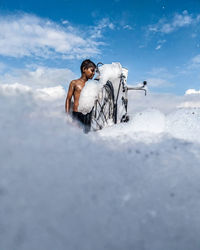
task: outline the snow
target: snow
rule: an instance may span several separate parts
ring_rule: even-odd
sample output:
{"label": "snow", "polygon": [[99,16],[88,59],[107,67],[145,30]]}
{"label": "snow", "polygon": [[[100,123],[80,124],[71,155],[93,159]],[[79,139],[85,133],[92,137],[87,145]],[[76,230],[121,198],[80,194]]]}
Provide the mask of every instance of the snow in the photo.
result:
{"label": "snow", "polygon": [[168,95],[149,94],[146,98],[142,93],[129,93],[129,104],[130,122],[126,124],[119,124],[97,132],[92,132],[86,135],[72,123],[71,118],[66,116],[64,110],[65,96],[62,88],[58,86],[53,89],[37,89],[20,84],[12,86],[0,85],[0,188],[0,250],[73,250],[77,249],[86,250],[120,250],[139,249],[150,250],[194,250],[199,249],[200,215],[199,183],[200,175],[200,134],[200,111],[199,107],[179,108],[183,102],[198,100],[191,95],[179,97]]}
{"label": "snow", "polygon": [[101,87],[101,86],[97,81],[93,80],[92,81],[88,81],[81,92],[80,98],[79,100],[79,104],[78,111],[84,113],[82,114],[86,114],[89,113],[92,109],[94,105],[94,103],[98,96],[99,91]]}
{"label": "snow", "polygon": [[134,117],[134,119],[130,122],[130,126],[133,128],[134,132],[149,131],[147,132],[154,133],[159,133],[164,132],[165,128],[165,117],[163,113],[158,110],[150,109],[148,109],[143,112],[137,113]]}
{"label": "snow", "polygon": [[[100,82],[102,85],[106,83],[108,80],[112,82],[114,90],[114,95],[117,96],[118,86],[119,86],[120,78],[121,74],[125,72],[124,71],[120,63],[117,63],[115,62],[111,64],[105,64],[100,67],[99,66],[100,76]],[[127,71],[126,74],[126,78],[128,74],[128,72]]]}
{"label": "snow", "polygon": [[200,109],[181,109],[176,111],[175,111],[168,115],[168,126],[167,131],[173,135],[174,137],[184,139],[193,142],[199,142],[200,144],[200,137],[199,133],[200,129]]}

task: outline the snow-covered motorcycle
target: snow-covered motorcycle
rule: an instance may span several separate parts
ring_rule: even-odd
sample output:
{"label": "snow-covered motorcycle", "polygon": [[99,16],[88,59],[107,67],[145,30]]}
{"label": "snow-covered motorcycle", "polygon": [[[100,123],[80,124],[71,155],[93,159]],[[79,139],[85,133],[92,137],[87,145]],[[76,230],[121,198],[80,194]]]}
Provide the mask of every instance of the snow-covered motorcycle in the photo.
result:
{"label": "snow-covered motorcycle", "polygon": [[128,90],[140,90],[144,91],[146,96],[147,92],[145,88],[147,83],[145,80],[140,86],[128,86],[127,83],[128,69],[124,68],[118,63],[106,64],[98,63],[96,71],[98,75],[95,80],[99,82],[101,86],[93,107],[91,124],[91,130],[98,130],[108,126],[114,124],[122,122],[129,122],[128,109]]}

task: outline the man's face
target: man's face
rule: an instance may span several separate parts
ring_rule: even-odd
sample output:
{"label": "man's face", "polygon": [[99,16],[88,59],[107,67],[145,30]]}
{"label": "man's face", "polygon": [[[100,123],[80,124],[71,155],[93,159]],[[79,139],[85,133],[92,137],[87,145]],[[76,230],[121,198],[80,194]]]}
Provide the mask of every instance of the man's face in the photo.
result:
{"label": "man's face", "polygon": [[94,67],[90,67],[84,70],[84,71],[86,75],[86,76],[88,79],[92,79],[94,77],[95,73],[95,68]]}

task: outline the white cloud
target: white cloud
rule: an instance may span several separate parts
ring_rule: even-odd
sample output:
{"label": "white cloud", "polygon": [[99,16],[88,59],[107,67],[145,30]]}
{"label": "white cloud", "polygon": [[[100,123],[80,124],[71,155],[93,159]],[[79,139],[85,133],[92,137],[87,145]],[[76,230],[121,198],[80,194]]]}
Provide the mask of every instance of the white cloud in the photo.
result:
{"label": "white cloud", "polygon": [[183,71],[183,73],[188,73],[192,71],[190,70],[199,70],[200,68],[200,54],[197,55],[190,59],[185,68]]}
{"label": "white cloud", "polygon": [[157,50],[161,49],[162,45],[160,44],[156,46],[158,47],[154,48]]}
{"label": "white cloud", "polygon": [[103,31],[107,28],[111,29],[111,30],[115,29],[115,25],[111,22],[109,18],[104,18],[96,25],[98,26],[92,27],[91,32],[91,38],[94,39],[101,38],[102,36]]}
{"label": "white cloud", "polygon": [[0,84],[0,94],[6,96],[11,96],[24,94],[31,93],[32,90],[31,87],[21,84],[17,83],[13,84]]}
{"label": "white cloud", "polygon": [[182,102],[177,106],[180,108],[200,108],[200,102],[199,98],[200,94],[200,90],[190,89],[189,89],[185,91],[185,94],[183,98],[182,97]]}
{"label": "white cloud", "polygon": [[1,32],[0,37],[0,55],[7,56],[15,57],[34,56],[47,58],[52,57],[61,56],[73,58],[80,58],[95,55],[100,53],[97,42],[90,37],[86,37],[71,26],[65,27],[68,23],[65,21],[62,22],[66,25],[60,25],[52,21],[45,19],[40,18],[36,16],[27,14],[20,14],[22,15],[1,16],[0,21]]}
{"label": "white cloud", "polygon": [[190,89],[188,89],[185,93],[185,95],[198,94],[200,94],[200,90]]}
{"label": "white cloud", "polygon": [[158,77],[154,77],[156,78],[149,78],[147,79],[148,85],[148,87],[160,87],[167,86],[171,86],[173,85],[169,80],[160,78]]}
{"label": "white cloud", "polygon": [[181,14],[176,14],[173,20],[172,25],[174,27],[181,27],[186,26],[192,24],[193,21],[194,23],[194,18],[193,20],[192,15],[189,15],[187,11],[185,11]]}
{"label": "white cloud", "polygon": [[161,49],[163,45],[166,41],[167,40],[159,40],[157,43],[157,45],[155,49],[157,50]]}
{"label": "white cloud", "polygon": [[158,27],[150,25],[148,28],[149,31],[152,32],[158,32]]}
{"label": "white cloud", "polygon": [[6,67],[6,65],[4,63],[0,62],[0,72],[3,72]]}
{"label": "white cloud", "polygon": [[169,72],[166,68],[161,67],[159,68],[152,68],[151,71],[145,73],[144,78],[146,79],[147,83],[147,87],[151,89],[152,88],[169,87],[173,86],[174,85],[173,81],[174,75],[170,73]]}
{"label": "white cloud", "polygon": [[180,14],[175,14],[172,20],[168,21],[165,19],[160,19],[158,23],[154,25],[150,25],[148,28],[150,32],[158,32],[166,34],[168,34],[182,27],[186,27],[190,25],[198,23],[200,20],[199,15],[195,17],[191,14],[187,14],[189,13],[185,10]]}
{"label": "white cloud", "polygon": [[148,72],[147,71],[148,76],[155,78],[158,78],[156,77],[161,78],[169,79],[173,78],[174,75],[170,73],[169,72],[166,68],[162,67],[158,68],[152,68],[152,70]]}
{"label": "white cloud", "polygon": [[190,75],[196,76],[196,80],[199,80],[200,78],[200,54],[196,54],[198,55],[194,56],[188,60],[188,62],[183,65],[181,66],[183,67],[177,67],[177,73],[180,74],[184,75],[188,75],[192,76]]}
{"label": "white cloud", "polygon": [[26,85],[28,85],[34,87],[50,87],[60,85],[67,85],[75,76],[73,72],[68,69],[60,68],[51,68],[38,66],[33,69],[27,69],[29,68],[21,69],[16,69],[12,70],[8,73],[6,73],[2,75],[0,75],[0,84],[9,84],[20,83]]}
{"label": "white cloud", "polygon": [[195,33],[191,34],[192,39],[193,38],[196,38],[198,36],[196,35],[198,34]]}
{"label": "white cloud", "polygon": [[58,99],[60,99],[64,100],[64,99],[66,96],[66,92],[62,86],[58,85],[58,86],[46,88],[36,89],[35,94],[35,98],[40,99],[46,101],[54,101]]}
{"label": "white cloud", "polygon": [[198,55],[192,58],[192,63],[195,64],[200,64],[200,54],[198,54]]}
{"label": "white cloud", "polygon": [[55,101],[58,99],[62,99],[63,101],[66,95],[66,92],[63,87],[59,85],[54,87],[44,88],[33,88],[29,86],[23,84],[17,83],[13,83],[15,84],[1,84],[0,87],[0,95],[3,96],[16,96],[23,97],[21,96],[31,97],[36,101],[41,101],[39,100],[46,101]]}
{"label": "white cloud", "polygon": [[123,28],[127,30],[133,30],[133,27],[129,25],[124,25]]}
{"label": "white cloud", "polygon": [[67,20],[63,20],[62,23],[65,24],[69,24],[69,21]]}

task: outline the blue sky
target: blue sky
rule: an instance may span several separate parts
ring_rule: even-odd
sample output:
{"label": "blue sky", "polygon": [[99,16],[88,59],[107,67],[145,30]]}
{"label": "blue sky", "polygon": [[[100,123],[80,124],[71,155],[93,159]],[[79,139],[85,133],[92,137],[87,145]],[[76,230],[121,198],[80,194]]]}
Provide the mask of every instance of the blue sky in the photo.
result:
{"label": "blue sky", "polygon": [[128,84],[134,84],[147,79],[150,91],[183,95],[187,89],[193,88],[199,90],[200,85],[200,0],[182,1],[143,0],[137,1],[118,0],[102,1],[75,1],[67,0],[47,1],[14,0],[16,1],[1,0],[0,5],[0,83],[11,83],[16,82],[33,84],[43,80],[44,83],[48,83],[48,78],[54,76],[54,81],[66,86],[71,78],[79,76],[79,67],[82,60],[89,57],[96,62],[110,63],[117,61],[129,70]]}

